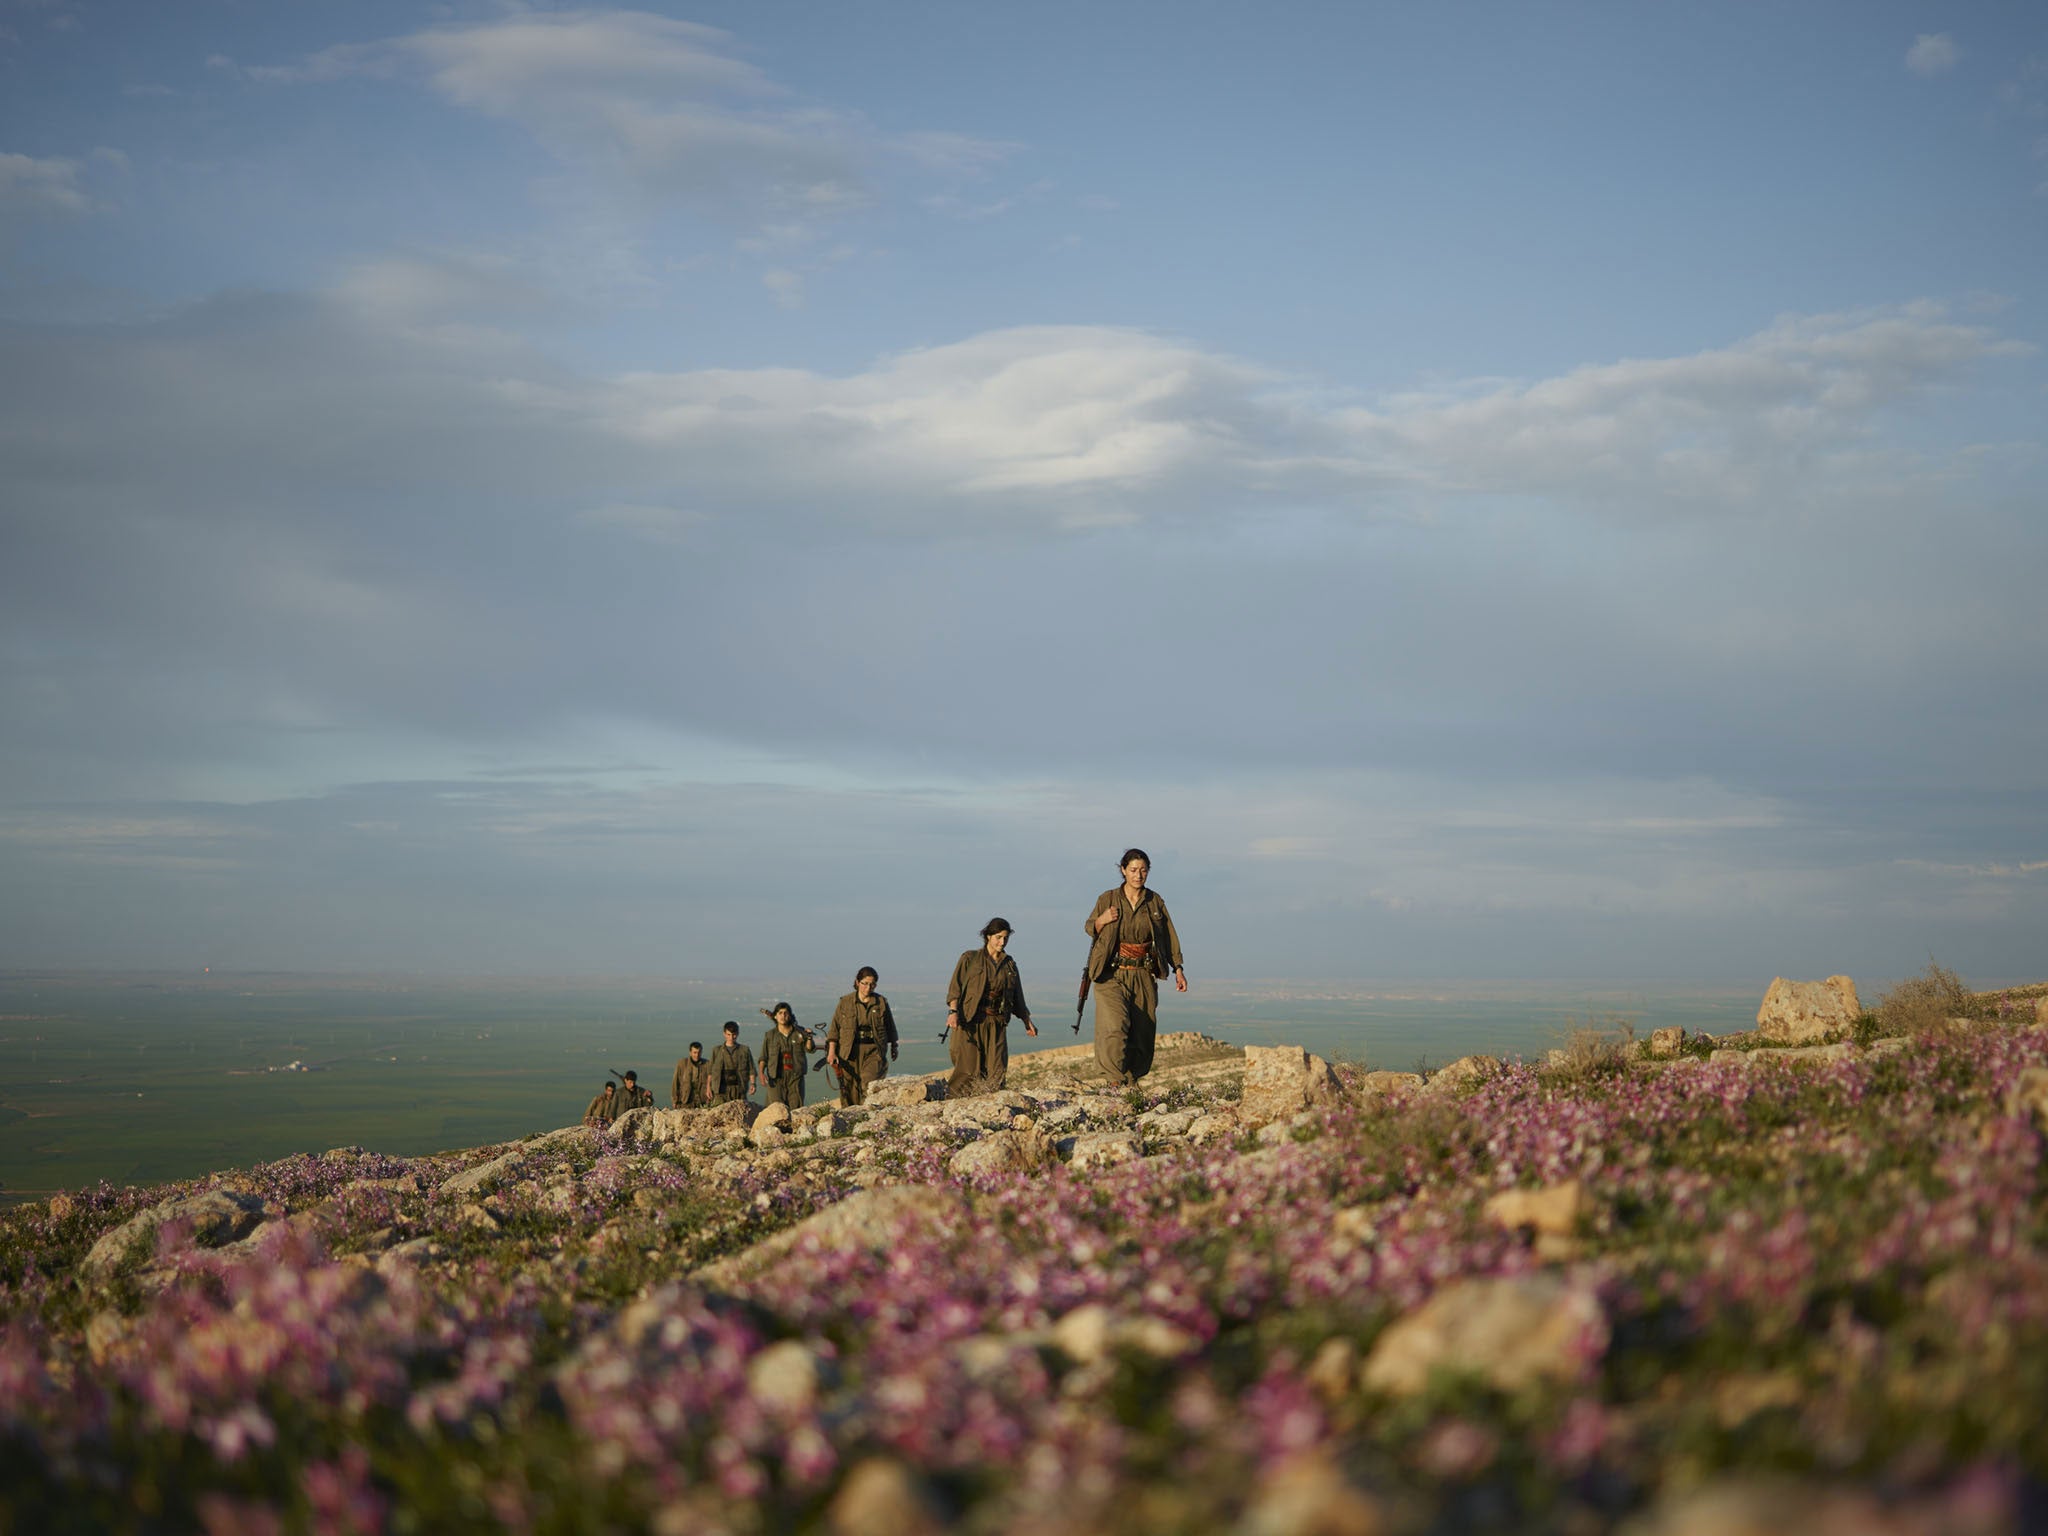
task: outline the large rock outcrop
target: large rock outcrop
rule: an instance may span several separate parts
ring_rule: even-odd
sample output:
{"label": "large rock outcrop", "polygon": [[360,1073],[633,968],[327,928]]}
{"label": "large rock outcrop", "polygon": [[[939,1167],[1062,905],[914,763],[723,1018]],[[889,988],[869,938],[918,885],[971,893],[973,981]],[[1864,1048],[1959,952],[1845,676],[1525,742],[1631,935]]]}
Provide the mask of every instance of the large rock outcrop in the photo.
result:
{"label": "large rock outcrop", "polygon": [[1283,1121],[1309,1108],[1337,1102],[1342,1096],[1342,1087],[1328,1062],[1297,1045],[1265,1047],[1251,1046],[1245,1049],[1245,1079],[1238,1115],[1247,1128]]}
{"label": "large rock outcrop", "polygon": [[1862,1012],[1853,980],[1844,975],[1834,975],[1823,981],[1796,981],[1775,977],[1761,1004],[1756,1018],[1758,1032],[1765,1041],[1777,1044],[1804,1045],[1850,1034]]}
{"label": "large rock outcrop", "polygon": [[218,1188],[163,1201],[102,1235],[80,1263],[80,1274],[92,1280],[118,1269],[129,1254],[145,1240],[160,1240],[160,1229],[171,1227],[185,1232],[184,1247],[219,1248],[242,1240],[264,1223],[283,1217],[283,1210],[259,1196]]}

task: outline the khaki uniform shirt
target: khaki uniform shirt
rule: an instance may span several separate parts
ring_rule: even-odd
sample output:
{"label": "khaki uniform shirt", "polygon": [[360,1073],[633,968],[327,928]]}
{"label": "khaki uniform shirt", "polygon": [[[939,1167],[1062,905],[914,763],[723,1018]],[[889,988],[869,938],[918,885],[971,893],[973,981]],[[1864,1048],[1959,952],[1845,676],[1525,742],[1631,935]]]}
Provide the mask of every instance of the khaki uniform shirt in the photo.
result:
{"label": "khaki uniform shirt", "polygon": [[739,1097],[746,1097],[751,1093],[755,1075],[755,1062],[752,1053],[741,1043],[728,1046],[721,1042],[707,1057],[708,1075],[708,1090],[714,1099],[735,1088]]}
{"label": "khaki uniform shirt", "polygon": [[779,1085],[789,1077],[803,1077],[808,1071],[806,1053],[816,1047],[807,1030],[794,1026],[785,1036],[778,1027],[771,1026],[764,1036],[760,1056],[762,1076],[769,1085]]}
{"label": "khaki uniform shirt", "polygon": [[947,990],[947,1009],[957,1011],[961,1025],[971,1024],[984,1017],[1004,1022],[1011,1016],[1032,1017],[1022,992],[1021,978],[1014,960],[1006,953],[997,961],[992,961],[984,944],[960,955]]}
{"label": "khaki uniform shirt", "polygon": [[623,1112],[625,1107],[622,1097],[615,1092],[600,1091],[587,1106],[582,1123],[607,1126]]}
{"label": "khaki uniform shirt", "polygon": [[896,1044],[899,1038],[896,1025],[886,997],[876,992],[863,1004],[856,992],[844,995],[839,999],[829,1027],[828,1042],[841,1060],[851,1059],[860,1048],[862,1038],[877,1046]]}
{"label": "khaki uniform shirt", "polygon": [[[1124,896],[1121,885],[1099,895],[1083,925],[1092,937],[1088,974],[1095,983],[1109,980],[1115,972],[1118,944],[1148,943],[1150,947],[1149,969],[1156,978],[1163,979],[1183,965],[1179,940],[1167,907],[1157,892],[1147,888],[1134,910]],[[1095,918],[1107,908],[1118,912],[1118,920],[1097,932],[1093,926]]]}
{"label": "khaki uniform shirt", "polygon": [[694,1061],[686,1056],[677,1063],[672,1082],[672,1107],[681,1108],[709,1105],[712,1082],[709,1057]]}

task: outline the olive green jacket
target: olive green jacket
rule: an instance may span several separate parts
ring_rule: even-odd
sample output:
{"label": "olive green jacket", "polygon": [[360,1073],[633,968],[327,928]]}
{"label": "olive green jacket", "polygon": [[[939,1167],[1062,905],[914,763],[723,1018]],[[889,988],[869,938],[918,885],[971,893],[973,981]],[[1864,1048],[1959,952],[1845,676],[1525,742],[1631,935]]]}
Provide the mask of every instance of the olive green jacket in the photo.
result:
{"label": "olive green jacket", "polygon": [[973,1022],[986,1004],[989,1016],[1004,1021],[1015,1015],[1030,1020],[1031,1011],[1022,991],[1020,974],[1013,958],[1006,953],[992,968],[989,964],[985,945],[978,945],[960,955],[948,985],[947,1004],[949,1011],[957,1011],[962,1026]]}
{"label": "olive green jacket", "polygon": [[[1151,973],[1162,980],[1183,964],[1177,932],[1162,897],[1155,891],[1147,887],[1135,912],[1125,900],[1120,885],[1100,894],[1083,923],[1092,940],[1087,972],[1093,982],[1105,982],[1114,975],[1119,942],[1145,942],[1151,943]],[[1115,909],[1120,918],[1097,932],[1094,927],[1095,917],[1106,909]],[[1126,939],[1126,931],[1150,937]]]}
{"label": "olive green jacket", "polygon": [[726,1089],[728,1079],[737,1086],[737,1096],[743,1098],[751,1095],[756,1074],[754,1056],[744,1045],[736,1043],[729,1047],[722,1042],[708,1054],[708,1091],[715,1102],[721,1101],[720,1096]]}
{"label": "olive green jacket", "polygon": [[783,1080],[778,1060],[786,1048],[792,1063],[790,1077],[801,1078],[808,1072],[807,1053],[816,1049],[816,1044],[809,1031],[801,1027],[794,1027],[786,1038],[777,1029],[772,1025],[764,1035],[759,1059],[763,1079],[771,1086],[779,1086]]}
{"label": "olive green jacket", "polygon": [[863,1027],[878,1046],[898,1044],[898,1031],[887,998],[879,993],[872,994],[867,1003],[862,1003],[856,991],[842,996],[837,1003],[828,1031],[828,1043],[840,1059],[851,1059],[859,1049],[858,1040]]}
{"label": "olive green jacket", "polygon": [[713,1084],[709,1057],[694,1062],[686,1056],[678,1061],[672,1080],[672,1108],[690,1108],[708,1105]]}
{"label": "olive green jacket", "polygon": [[583,1118],[583,1124],[607,1126],[625,1111],[623,1095],[613,1092],[608,1094],[602,1090],[588,1103]]}

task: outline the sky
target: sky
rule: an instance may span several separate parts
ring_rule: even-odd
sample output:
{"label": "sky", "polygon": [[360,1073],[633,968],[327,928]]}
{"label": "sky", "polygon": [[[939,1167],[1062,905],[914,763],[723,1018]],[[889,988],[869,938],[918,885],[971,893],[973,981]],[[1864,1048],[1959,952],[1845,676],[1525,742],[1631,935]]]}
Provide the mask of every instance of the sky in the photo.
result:
{"label": "sky", "polygon": [[1127,845],[1146,847],[1184,939],[1191,978],[1896,978],[1935,958],[1982,982],[2048,975],[2048,7],[1846,0],[1783,7],[1631,4],[781,3],[612,8],[395,0],[0,0],[0,966],[701,975],[942,974],[991,913],[1008,917],[1027,976],[1073,970],[1085,914]]}

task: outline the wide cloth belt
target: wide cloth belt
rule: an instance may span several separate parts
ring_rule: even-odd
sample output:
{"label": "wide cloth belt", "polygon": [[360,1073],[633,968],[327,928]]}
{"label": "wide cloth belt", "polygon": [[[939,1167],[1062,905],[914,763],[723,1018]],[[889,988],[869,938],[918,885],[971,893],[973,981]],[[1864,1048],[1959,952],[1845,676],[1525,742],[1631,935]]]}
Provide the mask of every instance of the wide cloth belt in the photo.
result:
{"label": "wide cloth belt", "polygon": [[1152,946],[1148,943],[1118,943],[1116,964],[1121,967],[1131,967],[1149,965]]}

